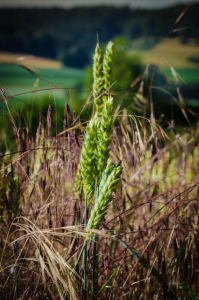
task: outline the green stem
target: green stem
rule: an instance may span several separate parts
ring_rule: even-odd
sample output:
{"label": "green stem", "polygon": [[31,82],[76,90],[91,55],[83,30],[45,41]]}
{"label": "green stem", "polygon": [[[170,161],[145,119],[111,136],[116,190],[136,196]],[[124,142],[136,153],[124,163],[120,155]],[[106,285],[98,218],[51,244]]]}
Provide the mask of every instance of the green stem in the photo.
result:
{"label": "green stem", "polygon": [[[17,272],[17,259],[18,245],[16,241],[14,244],[14,251],[15,259],[14,274],[15,290],[15,299],[19,298],[18,297],[18,287]],[[16,232],[15,235],[16,237]]]}
{"label": "green stem", "polygon": [[[87,262],[87,247],[85,243],[85,245],[83,255],[83,260],[84,276],[84,282],[83,287],[85,294],[85,299],[86,297],[86,280],[87,270],[86,266]],[[85,196],[85,215],[84,222],[85,228],[86,230],[87,220],[87,196]]]}
{"label": "green stem", "polygon": [[[92,300],[96,299],[95,298],[95,288],[96,284],[95,280],[96,276],[97,258],[96,243],[97,239],[96,234],[94,234],[93,247],[93,268],[92,285]],[[97,198],[99,195],[99,183],[98,185],[99,180],[97,178],[96,183],[97,188],[96,190]]]}
{"label": "green stem", "polygon": [[[86,243],[85,241],[82,247],[77,260],[75,265],[74,270],[75,271],[78,264],[80,260],[83,253],[84,248],[85,250]],[[73,271],[72,278],[74,276],[74,272]]]}
{"label": "green stem", "polygon": [[105,287],[106,287],[109,282],[114,276],[118,271],[119,269],[118,267],[108,279],[99,291],[98,294],[100,294]]}
{"label": "green stem", "polygon": [[92,300],[96,299],[95,298],[95,277],[96,273],[95,275],[96,265],[96,234],[94,234],[94,239],[93,243],[94,241],[93,248],[93,269],[92,284]]}
{"label": "green stem", "polygon": [[[80,260],[86,245],[86,241],[85,241],[81,249],[77,260],[75,265],[74,270],[72,274],[72,278],[74,276],[76,268]],[[67,298],[68,296],[67,292],[66,291],[64,298],[65,300],[69,298]]]}

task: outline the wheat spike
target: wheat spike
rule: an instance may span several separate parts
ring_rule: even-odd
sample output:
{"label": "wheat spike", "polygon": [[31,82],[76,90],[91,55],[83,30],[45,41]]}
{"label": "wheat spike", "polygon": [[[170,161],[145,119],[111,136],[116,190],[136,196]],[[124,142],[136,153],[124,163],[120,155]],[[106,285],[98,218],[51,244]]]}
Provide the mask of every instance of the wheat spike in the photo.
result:
{"label": "wheat spike", "polygon": [[[103,92],[103,87],[104,83],[103,76],[103,61],[102,52],[99,46],[99,43],[97,43],[94,56],[93,57],[94,61],[93,66],[93,81],[94,79],[93,86],[93,95],[94,99],[95,99],[100,96]],[[100,115],[102,111],[103,107],[103,102],[102,98],[98,98],[100,99],[95,100],[96,109],[98,114]]]}
{"label": "wheat spike", "polygon": [[92,119],[87,126],[86,131],[86,133],[84,137],[84,142],[81,153],[81,157],[80,161],[81,165],[81,172],[83,180],[83,184],[84,192],[87,197],[88,201],[91,199],[94,193],[95,186],[96,170],[96,161],[95,157],[96,145],[96,132],[97,134],[96,125],[96,119]]}
{"label": "wheat spike", "polygon": [[97,164],[97,169],[99,173],[97,178],[100,178],[104,170],[109,156],[109,152],[110,150],[108,148],[111,142],[110,137],[111,134],[113,129],[112,119],[113,103],[113,98],[110,96],[104,106],[101,122],[99,123],[99,127],[97,135],[98,139],[97,148],[96,158]]}
{"label": "wheat spike", "polygon": [[[113,43],[110,41],[107,46],[106,49],[103,62],[103,66],[104,84],[104,90],[105,90],[109,93],[111,81],[112,68],[112,64],[113,48]],[[105,101],[106,103],[107,98],[105,95],[103,98],[104,103]]]}
{"label": "wheat spike", "polygon": [[112,168],[111,161],[110,159],[107,164],[107,166],[104,172],[103,171],[101,182],[99,188],[99,196],[97,195],[96,197],[95,204],[91,212],[91,215],[88,222],[86,229],[87,233],[87,236],[86,241],[88,241],[92,234],[90,230],[94,229],[98,229],[104,216],[105,216],[107,210],[110,202],[112,199],[112,194],[119,180],[122,173],[122,169],[121,162],[117,165]]}

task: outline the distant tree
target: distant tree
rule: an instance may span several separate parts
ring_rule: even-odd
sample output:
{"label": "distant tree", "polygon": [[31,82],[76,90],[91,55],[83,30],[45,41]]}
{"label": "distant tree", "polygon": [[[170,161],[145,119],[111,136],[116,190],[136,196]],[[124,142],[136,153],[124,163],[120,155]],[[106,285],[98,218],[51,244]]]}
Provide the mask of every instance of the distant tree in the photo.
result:
{"label": "distant tree", "polygon": [[180,40],[181,44],[185,44],[183,45],[188,44],[189,40],[187,36],[183,36]]}
{"label": "distant tree", "polygon": [[114,44],[113,66],[113,72],[112,76],[113,90],[120,92],[130,92],[130,86],[133,81],[142,73],[141,62],[141,61],[140,57],[136,54],[131,55],[127,53],[128,44],[128,40],[122,37],[118,37],[113,40]]}

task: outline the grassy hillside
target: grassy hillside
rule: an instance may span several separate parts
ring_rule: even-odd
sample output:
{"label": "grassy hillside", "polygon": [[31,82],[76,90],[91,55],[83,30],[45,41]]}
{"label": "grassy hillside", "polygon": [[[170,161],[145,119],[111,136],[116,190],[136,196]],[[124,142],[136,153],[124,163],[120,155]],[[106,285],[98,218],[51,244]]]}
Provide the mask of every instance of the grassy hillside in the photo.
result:
{"label": "grassy hillside", "polygon": [[[9,93],[14,95],[33,91],[37,78],[39,78],[37,89],[48,89],[53,86],[59,88],[73,88],[79,84],[82,80],[84,75],[84,70],[80,70],[78,69],[65,67],[60,65],[60,68],[52,68],[52,64],[46,65],[49,68],[38,68],[39,64],[36,64],[36,68],[27,69],[18,65],[10,64],[0,64],[0,75],[1,85],[5,91],[9,91]],[[41,96],[49,94],[47,90],[38,94]],[[27,99],[27,95],[21,95],[20,97],[23,99]],[[25,66],[31,66],[27,62]],[[41,65],[42,67],[42,60]]]}
{"label": "grassy hillside", "polygon": [[[63,124],[62,120],[63,116],[63,109],[65,105],[65,98],[69,103],[71,108],[72,104],[70,100],[69,89],[78,88],[84,77],[84,70],[77,69],[63,66],[60,62],[44,60],[35,58],[34,63],[28,59],[23,66],[16,64],[6,64],[4,63],[0,64],[0,74],[1,88],[3,88],[9,102],[10,108],[13,114],[21,125],[22,126],[26,126],[26,121],[24,121],[27,117],[27,122],[32,124],[31,127],[32,132],[35,132],[36,128],[34,124],[40,114],[45,118],[50,104],[52,108],[52,119],[57,118],[57,114],[58,116],[57,126],[59,129],[63,128]],[[3,127],[7,132],[7,144],[12,143],[12,128],[9,124],[7,115],[8,111],[5,103],[1,98],[0,105],[0,127],[1,135]],[[11,58],[8,54],[5,56],[7,59]]]}
{"label": "grassy hillside", "polygon": [[132,42],[132,48],[133,46],[132,55],[135,51],[139,51],[139,53],[142,57],[143,64],[145,65],[148,63],[156,65],[160,68],[164,69],[170,65],[175,68],[198,69],[198,64],[194,63],[190,58],[199,58],[199,46],[194,38],[186,41],[188,43],[182,44],[180,38],[162,38],[160,42],[155,45],[147,50],[143,50],[138,46],[142,43],[140,39]]}
{"label": "grassy hillside", "polygon": [[146,66],[148,64],[156,65],[159,69],[165,72],[169,78],[172,78],[171,67],[175,69],[179,74],[187,83],[191,83],[198,82],[199,76],[199,65],[197,62],[199,55],[199,45],[197,44],[195,39],[188,40],[186,44],[182,44],[180,38],[164,38],[158,43],[153,47],[147,50],[139,49],[142,44],[143,39],[136,40],[132,44],[132,49],[129,53],[130,57],[131,56],[138,52],[142,59],[143,66]]}
{"label": "grassy hillside", "polygon": [[[178,87],[185,102],[189,107],[193,108],[199,107],[199,100],[198,96],[199,92],[198,88],[199,76],[199,46],[197,43],[196,39],[190,39],[183,43],[181,38],[166,38],[160,39],[155,45],[151,42],[151,38],[147,40],[143,38],[132,42],[131,47],[128,52],[129,58],[133,57],[138,52],[144,69],[148,64],[151,66],[149,69],[151,78],[154,69],[153,66],[157,68],[153,82],[153,86],[155,86],[155,91],[159,90],[159,94],[157,98],[157,110],[162,114],[161,107],[158,103],[162,102],[163,97],[168,104],[172,101],[175,106],[175,100],[174,102],[172,96],[179,100],[179,96],[176,89]],[[170,109],[168,105],[166,111]]]}

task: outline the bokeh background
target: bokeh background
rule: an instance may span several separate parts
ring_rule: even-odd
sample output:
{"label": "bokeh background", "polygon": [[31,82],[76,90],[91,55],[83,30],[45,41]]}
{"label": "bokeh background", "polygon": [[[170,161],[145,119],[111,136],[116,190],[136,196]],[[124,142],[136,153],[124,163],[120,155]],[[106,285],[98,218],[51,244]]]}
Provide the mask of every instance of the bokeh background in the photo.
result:
{"label": "bokeh background", "polygon": [[[117,95],[116,100],[121,109],[126,109],[134,113],[143,114],[141,103],[137,105],[138,111],[135,111],[137,101],[141,101],[136,96],[138,92],[146,97],[149,92],[147,87],[151,86],[150,95],[153,99],[156,118],[162,118],[166,123],[175,118],[176,124],[186,124],[187,120],[176,102],[186,105],[190,122],[194,122],[199,105],[199,1],[192,2],[185,0],[180,2],[174,0],[150,1],[146,0],[106,1],[75,1],[63,0],[51,1],[0,0],[0,23],[0,84],[13,106],[13,112],[21,123],[20,126],[30,126],[34,132],[41,114],[45,117],[50,103],[52,110],[52,118],[56,118],[56,126],[60,131],[63,127],[62,118],[66,99],[78,116],[92,89],[92,58],[98,38],[101,47],[104,48],[108,41],[112,40],[114,44],[112,87],[113,92]],[[12,134],[8,121],[5,102],[1,98],[0,105],[0,125],[2,136],[7,136],[7,142]],[[92,109],[90,105],[80,114],[83,120],[88,118]],[[6,148],[5,142],[1,142],[1,149]],[[144,77],[144,87],[140,85]]]}

